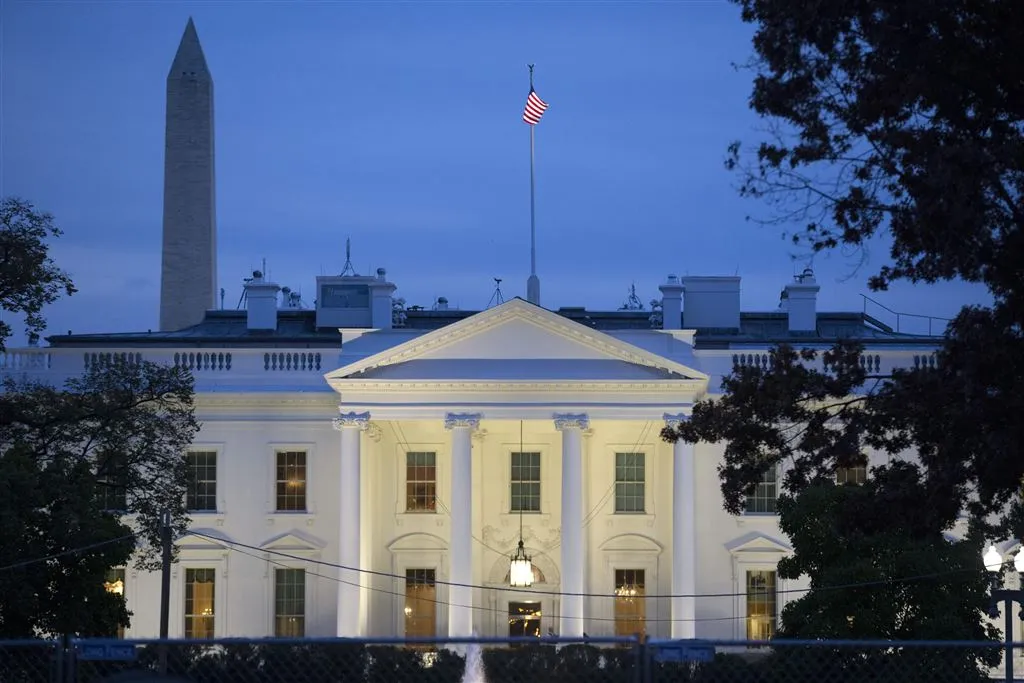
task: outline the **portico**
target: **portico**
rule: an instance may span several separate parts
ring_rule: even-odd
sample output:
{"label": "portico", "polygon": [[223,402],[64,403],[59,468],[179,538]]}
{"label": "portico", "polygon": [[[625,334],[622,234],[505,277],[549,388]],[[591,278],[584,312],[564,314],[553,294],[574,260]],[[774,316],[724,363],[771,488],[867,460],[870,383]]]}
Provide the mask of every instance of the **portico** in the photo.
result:
{"label": "portico", "polygon": [[[402,618],[434,604],[438,635],[464,636],[498,630],[510,620],[511,603],[544,605],[543,628],[565,636],[612,632],[620,618],[611,606],[619,575],[644,576],[646,595],[673,593],[670,614],[651,615],[647,632],[661,628],[665,636],[693,637],[695,586],[696,553],[692,446],[664,444],[658,436],[662,427],[684,417],[695,398],[705,392],[708,378],[700,372],[527,303],[517,299],[376,354],[372,354],[326,375],[340,397],[340,519],[338,617],[338,635],[402,634]],[[525,543],[537,566],[547,563],[553,576],[503,605],[493,578],[518,541],[519,515],[523,518]],[[510,500],[510,459],[536,461],[536,503]],[[402,577],[428,576],[430,602],[408,603],[373,589],[386,584],[392,593],[409,594]],[[671,538],[671,549],[662,554],[658,538]],[[660,601],[644,601],[646,610],[661,610]],[[527,440],[520,445],[518,434],[524,424]]]}

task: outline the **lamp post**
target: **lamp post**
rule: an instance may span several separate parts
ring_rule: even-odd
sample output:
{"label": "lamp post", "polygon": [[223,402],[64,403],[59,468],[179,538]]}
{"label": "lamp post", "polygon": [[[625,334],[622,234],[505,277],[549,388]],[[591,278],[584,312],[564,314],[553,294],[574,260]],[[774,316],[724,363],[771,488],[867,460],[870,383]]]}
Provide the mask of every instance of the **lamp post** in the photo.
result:
{"label": "lamp post", "polygon": [[[1024,607],[1024,590],[1016,589],[993,588],[992,595],[992,603],[989,614],[992,618],[998,617],[999,603],[1003,603],[1005,648],[1005,680],[1009,682],[1014,681],[1013,667],[1013,616],[1012,611],[1014,601]],[[983,556],[983,562],[986,569],[995,574],[1002,572],[1004,560],[994,545],[990,545]],[[1018,573],[1024,573],[1024,546],[1015,554],[1013,562],[1014,567]],[[1024,619],[1024,609],[1019,618]]]}

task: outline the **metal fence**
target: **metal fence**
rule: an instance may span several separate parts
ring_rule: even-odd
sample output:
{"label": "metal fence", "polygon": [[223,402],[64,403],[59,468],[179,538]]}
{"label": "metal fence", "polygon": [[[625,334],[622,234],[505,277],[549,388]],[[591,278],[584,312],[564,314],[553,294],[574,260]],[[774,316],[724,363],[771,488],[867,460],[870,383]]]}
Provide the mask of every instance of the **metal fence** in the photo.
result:
{"label": "metal fence", "polygon": [[1003,645],[997,643],[898,641],[671,641],[589,638],[585,640],[549,639],[475,639],[432,641],[316,639],[250,639],[145,641],[70,639],[59,641],[0,641],[0,683],[145,683],[163,681],[198,683],[625,683],[954,683],[1002,678]]}

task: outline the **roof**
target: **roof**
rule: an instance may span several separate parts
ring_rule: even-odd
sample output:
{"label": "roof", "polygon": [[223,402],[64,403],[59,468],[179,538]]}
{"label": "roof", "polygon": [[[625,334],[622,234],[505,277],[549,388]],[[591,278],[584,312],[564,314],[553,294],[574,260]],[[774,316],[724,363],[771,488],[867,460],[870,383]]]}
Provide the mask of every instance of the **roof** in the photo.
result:
{"label": "roof", "polygon": [[[173,346],[189,348],[340,348],[341,339],[337,328],[316,328],[316,311],[284,309],[278,311],[278,325],[275,331],[248,331],[245,310],[209,310],[200,324],[178,331],[151,331],[141,332],[55,335],[46,338],[52,347],[69,348]],[[740,330],[698,330],[695,340],[696,348],[728,348],[754,344],[761,345],[784,342],[806,343],[816,341],[827,343],[842,338],[859,338],[874,344],[892,343],[934,345],[937,337],[901,334],[864,313],[834,312],[818,312],[818,334],[798,335],[788,332],[786,312],[741,312]],[[652,329],[651,312],[642,310],[590,311],[582,308],[559,308],[555,313],[572,321],[605,332]],[[449,310],[414,310],[406,310],[406,330],[424,332],[443,328],[475,315],[481,311]]]}

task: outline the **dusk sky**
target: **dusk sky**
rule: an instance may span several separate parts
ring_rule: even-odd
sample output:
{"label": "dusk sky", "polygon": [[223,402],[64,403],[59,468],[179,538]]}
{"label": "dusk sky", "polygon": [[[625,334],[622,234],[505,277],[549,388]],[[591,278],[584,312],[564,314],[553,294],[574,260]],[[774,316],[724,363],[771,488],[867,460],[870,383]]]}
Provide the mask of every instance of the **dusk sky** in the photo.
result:
{"label": "dusk sky", "polygon": [[[536,92],[551,105],[536,131],[538,262],[543,305],[618,309],[633,283],[646,306],[666,275],[741,275],[743,310],[775,310],[781,287],[806,265],[776,227],[759,227],[745,216],[770,216],[768,206],[738,198],[736,177],[722,167],[728,143],[736,138],[754,144],[762,124],[747,108],[751,75],[732,66],[749,58],[752,28],[740,22],[738,8],[727,2],[214,2],[0,0],[0,195],[18,195],[53,213],[66,235],[53,246],[54,257],[72,276],[81,292],[47,310],[51,333],[134,331],[158,327],[165,89],[167,73],[189,16],[194,19],[215,83],[219,282],[227,309],[238,305],[243,279],[265,259],[272,280],[301,291],[312,305],[314,276],[341,272],[346,238],[351,237],[354,266],[362,274],[384,266],[408,303],[428,307],[440,295],[466,310],[485,307],[500,276],[505,297],[524,296],[529,269],[529,132],[520,117],[528,90],[527,62],[536,62]],[[819,310],[861,310],[867,277],[886,261],[885,243],[878,242],[859,271],[855,254],[818,255],[813,264],[822,287]],[[950,317],[962,304],[985,300],[981,288],[950,283],[929,287],[905,285],[872,296],[894,310]],[[885,323],[896,319],[874,308]]]}

